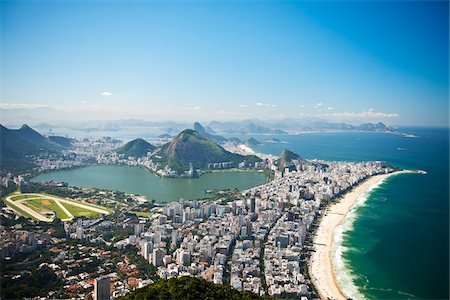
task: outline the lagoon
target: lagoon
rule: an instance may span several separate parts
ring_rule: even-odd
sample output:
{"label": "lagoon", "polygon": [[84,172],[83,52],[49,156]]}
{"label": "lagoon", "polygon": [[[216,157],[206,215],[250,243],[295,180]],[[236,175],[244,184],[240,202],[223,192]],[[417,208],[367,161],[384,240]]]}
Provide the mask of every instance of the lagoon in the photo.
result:
{"label": "lagoon", "polygon": [[235,188],[243,190],[265,183],[266,179],[265,173],[251,172],[230,171],[207,173],[197,178],[172,178],[158,177],[148,170],[142,167],[120,166],[92,166],[78,169],[62,170],[44,173],[32,178],[31,182],[44,182],[49,181],[62,182],[66,182],[71,186],[96,188],[122,191],[128,193],[139,194],[144,196],[148,199],[154,199],[159,202],[167,202],[179,200],[181,198],[188,200],[205,198],[212,195],[205,193],[205,190],[216,189],[226,189]]}

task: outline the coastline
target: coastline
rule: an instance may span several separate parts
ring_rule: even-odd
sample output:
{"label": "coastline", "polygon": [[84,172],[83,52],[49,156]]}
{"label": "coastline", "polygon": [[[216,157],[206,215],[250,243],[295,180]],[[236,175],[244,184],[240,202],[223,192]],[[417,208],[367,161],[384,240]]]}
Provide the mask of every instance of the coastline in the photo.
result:
{"label": "coastline", "polygon": [[315,250],[310,258],[309,271],[312,281],[321,299],[342,299],[355,298],[355,291],[350,292],[344,291],[338,282],[333,258],[335,254],[336,233],[339,228],[346,219],[350,211],[358,204],[358,200],[373,189],[383,183],[384,180],[392,176],[404,173],[410,173],[414,171],[403,170],[390,173],[372,176],[360,183],[342,197],[339,202],[334,203],[326,208],[322,216],[313,241]]}

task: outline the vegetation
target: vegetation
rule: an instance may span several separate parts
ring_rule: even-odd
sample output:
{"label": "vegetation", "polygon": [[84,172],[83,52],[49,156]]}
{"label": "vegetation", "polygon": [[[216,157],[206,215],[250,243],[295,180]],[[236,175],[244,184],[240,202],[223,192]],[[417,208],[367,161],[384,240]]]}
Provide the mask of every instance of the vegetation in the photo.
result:
{"label": "vegetation", "polygon": [[26,297],[46,296],[48,292],[62,286],[63,282],[50,268],[43,266],[42,268],[34,269],[20,276],[20,278],[14,279],[2,275],[1,286],[1,299],[22,299]]}
{"label": "vegetation", "polygon": [[32,194],[25,195],[21,194],[16,195],[18,196],[13,196],[12,195],[11,200],[15,201],[29,198],[39,197],[38,195]]}
{"label": "vegetation", "polygon": [[32,161],[26,158],[32,156],[37,156],[58,154],[65,147],[60,144],[55,143],[51,140],[41,135],[26,125],[24,125],[19,129],[15,130],[6,128],[0,124],[0,154],[1,152],[0,161],[1,168],[2,173],[7,171],[14,172],[21,172],[33,169],[35,165]]}
{"label": "vegetation", "polygon": [[136,246],[132,245],[127,245],[123,250],[130,259],[132,263],[136,265],[136,268],[139,272],[137,276],[143,278],[147,279],[151,279],[154,283],[155,282],[160,280],[160,278],[157,274],[157,269],[154,265],[149,263],[144,257],[138,254],[138,250],[139,250]]}
{"label": "vegetation", "polygon": [[116,242],[125,238],[129,237],[129,236],[134,234],[134,228],[129,226],[124,228],[122,227],[116,227],[112,229],[106,229],[104,234],[103,232],[103,239],[110,242]]}
{"label": "vegetation", "polygon": [[284,148],[280,157],[278,160],[278,167],[279,171],[281,171],[288,165],[293,161],[291,160],[304,160],[299,155],[285,148]]}
{"label": "vegetation", "polygon": [[140,138],[138,138],[127,143],[115,151],[119,154],[123,154],[126,157],[132,156],[133,157],[142,157],[146,156],[148,152],[150,152],[154,151],[156,147],[144,140]]}
{"label": "vegetation", "polygon": [[149,217],[151,213],[147,212],[136,211],[132,211],[129,213],[134,214],[138,217]]}
{"label": "vegetation", "polygon": [[219,285],[206,281],[206,280],[193,277],[178,277],[160,281],[137,290],[118,299],[124,300],[161,299],[190,299],[194,300],[209,299],[237,299],[241,300],[252,299],[273,299],[267,296],[262,297],[247,291],[239,291],[234,289],[229,286]]}
{"label": "vegetation", "polygon": [[192,163],[195,169],[206,169],[209,163],[222,162],[232,162],[236,166],[241,162],[253,163],[262,160],[255,156],[245,156],[229,152],[217,144],[195,131],[190,129],[187,129],[182,132],[168,144],[163,145],[157,154],[161,157],[160,161],[163,166],[168,165],[171,169],[181,173],[185,171],[189,170],[189,163]]}
{"label": "vegetation", "polygon": [[62,205],[68,209],[72,214],[75,217],[90,217],[99,215],[99,213],[94,211],[93,211],[80,207],[65,203],[62,203]]}
{"label": "vegetation", "polygon": [[43,207],[47,208],[50,210],[55,212],[58,218],[63,219],[61,220],[69,219],[69,216],[52,200],[42,198],[40,199],[29,200],[29,201],[23,203],[24,205],[29,204],[30,204],[34,206],[33,208],[34,210],[38,210]]}

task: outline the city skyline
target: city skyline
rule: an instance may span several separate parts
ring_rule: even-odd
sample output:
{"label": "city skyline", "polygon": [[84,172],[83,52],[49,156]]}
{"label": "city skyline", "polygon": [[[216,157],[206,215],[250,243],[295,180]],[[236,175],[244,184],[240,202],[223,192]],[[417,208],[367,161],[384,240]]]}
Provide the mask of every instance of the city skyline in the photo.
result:
{"label": "city skyline", "polygon": [[385,122],[392,125],[448,126],[448,2],[307,2],[235,2],[231,3],[189,2],[97,2],[67,3],[10,1],[1,3],[2,25],[2,69],[0,110],[4,124],[16,122],[18,118],[38,122],[134,119],[185,121],[237,120],[250,119],[317,118],[335,121]]}

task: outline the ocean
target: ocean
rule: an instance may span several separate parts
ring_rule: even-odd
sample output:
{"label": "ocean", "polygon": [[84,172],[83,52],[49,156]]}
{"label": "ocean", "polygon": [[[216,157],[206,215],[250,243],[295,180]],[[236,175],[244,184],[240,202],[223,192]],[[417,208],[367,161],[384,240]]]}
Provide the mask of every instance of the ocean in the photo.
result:
{"label": "ocean", "polygon": [[287,148],[296,152],[307,159],[314,159],[354,161],[380,160],[405,169],[424,169],[428,174],[402,174],[391,177],[359,199],[358,206],[339,229],[341,233],[335,248],[337,255],[335,263],[338,267],[337,279],[344,284],[343,289],[351,292],[357,298],[382,299],[449,299],[449,130],[437,128],[401,128],[405,131],[416,134],[418,138],[409,138],[397,135],[378,133],[322,133],[291,136],[277,136],[283,143],[274,143],[264,142],[271,137],[263,136],[254,137],[264,145],[252,147],[257,152],[280,155],[282,148]]}

